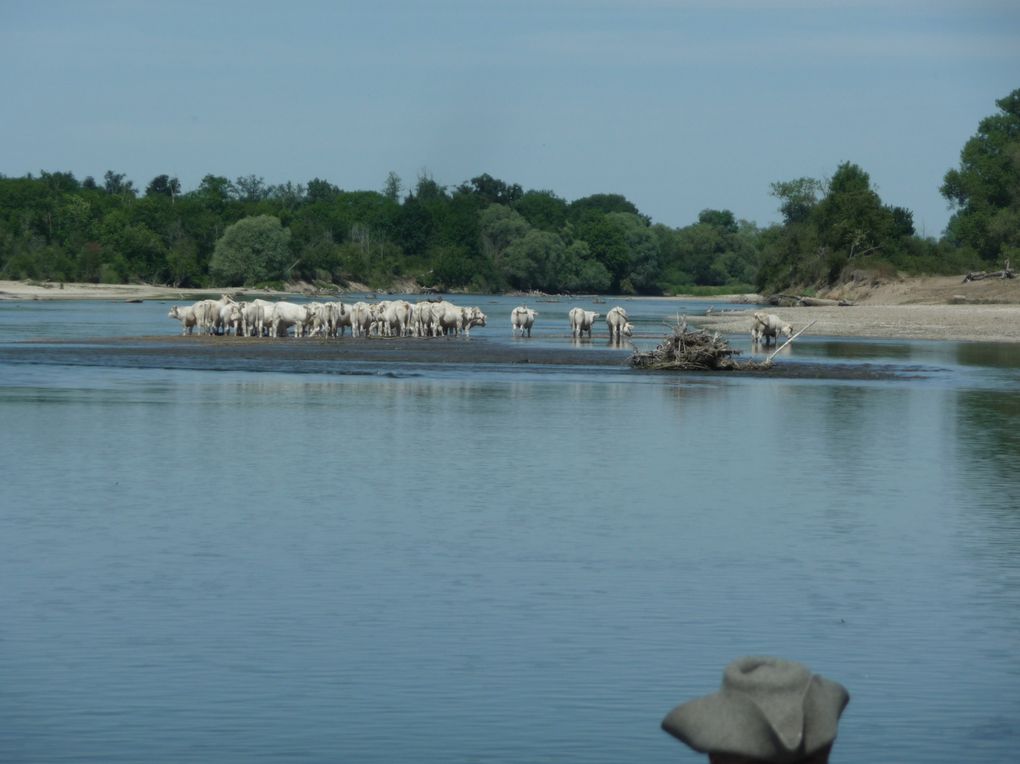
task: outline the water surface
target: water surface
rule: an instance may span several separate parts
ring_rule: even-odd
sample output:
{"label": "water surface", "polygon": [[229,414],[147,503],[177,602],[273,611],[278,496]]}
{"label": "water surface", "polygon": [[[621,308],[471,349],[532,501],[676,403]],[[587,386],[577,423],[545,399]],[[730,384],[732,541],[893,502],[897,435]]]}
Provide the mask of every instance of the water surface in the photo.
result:
{"label": "water surface", "polygon": [[[659,721],[674,704],[715,690],[726,662],[745,653],[794,657],[847,686],[853,697],[841,724],[834,762],[1010,761],[1020,743],[1020,395],[1020,356],[1014,346],[802,338],[789,350],[790,363],[869,363],[910,372],[875,381],[679,376],[593,368],[366,368],[361,373],[216,370],[64,363],[32,350],[45,340],[175,333],[164,303],[0,303],[0,464],[5,465],[0,535],[0,761],[696,762],[704,760],[658,730]],[[676,306],[634,300],[640,342],[653,343]],[[509,298],[477,298],[491,319],[476,339],[509,343]],[[570,343],[566,328],[540,317],[532,343]]]}

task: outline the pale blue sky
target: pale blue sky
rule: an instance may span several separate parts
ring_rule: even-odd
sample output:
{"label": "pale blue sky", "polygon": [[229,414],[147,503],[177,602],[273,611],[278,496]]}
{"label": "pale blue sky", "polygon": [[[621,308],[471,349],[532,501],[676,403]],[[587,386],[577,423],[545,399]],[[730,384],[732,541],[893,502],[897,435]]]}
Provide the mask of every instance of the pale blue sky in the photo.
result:
{"label": "pale blue sky", "polygon": [[1020,3],[1010,0],[597,0],[266,2],[0,0],[0,172],[8,176],[59,170],[100,179],[107,169],[124,173],[141,188],[159,173],[175,174],[189,191],[208,173],[230,177],[255,174],[272,183],[324,178],[347,190],[380,190],[391,169],[410,187],[422,171],[452,187],[484,172],[529,189],[549,189],[570,200],[594,193],[622,193],[657,223],[686,226],[705,208],[727,209],[762,226],[779,218],[768,184],[803,176],[827,178],[842,160],[855,162],[869,173],[884,202],[912,209],[919,232],[939,236],[950,214],[937,188],[982,118],[996,112],[995,101],[1020,86]]}

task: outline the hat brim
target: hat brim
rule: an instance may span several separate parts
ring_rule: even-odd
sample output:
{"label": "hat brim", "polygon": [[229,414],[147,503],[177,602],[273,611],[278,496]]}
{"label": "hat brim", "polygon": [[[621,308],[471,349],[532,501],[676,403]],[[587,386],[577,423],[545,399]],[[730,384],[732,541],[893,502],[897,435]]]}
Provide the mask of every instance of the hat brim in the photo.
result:
{"label": "hat brim", "polygon": [[839,718],[849,699],[849,693],[839,684],[815,674],[804,697],[804,734],[800,745],[793,752],[785,746],[765,715],[752,700],[740,694],[723,690],[682,704],[671,711],[662,722],[663,729],[700,753],[728,753],[778,762],[811,754],[835,739]]}

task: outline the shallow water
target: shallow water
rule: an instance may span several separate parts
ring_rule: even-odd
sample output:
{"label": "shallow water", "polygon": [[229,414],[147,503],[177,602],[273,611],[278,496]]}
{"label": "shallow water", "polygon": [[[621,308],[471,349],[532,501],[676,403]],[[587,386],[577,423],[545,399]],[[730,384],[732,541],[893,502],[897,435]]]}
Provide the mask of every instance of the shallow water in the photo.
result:
{"label": "shallow water", "polygon": [[[834,762],[1010,761],[1020,743],[1020,394],[1020,354],[1014,346],[801,338],[783,356],[791,363],[859,363],[891,368],[892,379],[831,381],[643,374],[624,369],[370,366],[354,374],[159,368],[157,363],[67,365],[23,342],[175,333],[164,303],[0,303],[0,463],[4,465],[0,550],[0,761],[660,762],[703,761],[657,728],[672,705],[717,688],[725,662],[747,653],[794,657],[847,686],[853,697],[841,724]],[[639,327],[637,342],[654,344],[675,309],[694,314],[708,304],[625,303]],[[509,342],[509,298],[481,297],[489,323],[471,341]],[[530,343],[567,344],[566,303],[546,305]]]}

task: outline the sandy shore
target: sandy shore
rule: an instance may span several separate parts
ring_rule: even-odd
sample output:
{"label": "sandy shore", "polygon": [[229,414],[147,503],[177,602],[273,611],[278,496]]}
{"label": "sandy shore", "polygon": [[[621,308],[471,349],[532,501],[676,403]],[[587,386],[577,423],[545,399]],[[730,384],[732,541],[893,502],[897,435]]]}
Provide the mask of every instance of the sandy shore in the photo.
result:
{"label": "sandy shore", "polygon": [[[772,308],[767,309],[791,324],[795,332],[814,320],[803,336],[819,335],[824,336],[998,342],[1020,342],[1020,305],[868,305],[846,307]],[[760,307],[743,310],[727,311],[689,319],[692,325],[726,334],[750,334],[751,314]]]}
{"label": "sandy shore", "polygon": [[[958,277],[900,279],[883,285],[850,286],[829,295],[853,301],[854,305],[842,307],[767,308],[798,329],[813,321],[805,335],[999,342],[1020,342],[1020,280],[988,280],[963,284]],[[169,300],[190,301],[215,294],[217,290],[189,290],[147,285],[46,284],[8,281],[0,281],[0,300]],[[726,334],[747,334],[750,330],[752,313],[763,308],[736,304],[749,298],[737,295],[710,299],[720,306],[718,312],[691,320],[692,324]],[[254,290],[228,290],[233,294],[280,297],[288,294]]]}
{"label": "sandy shore", "polygon": [[1020,280],[993,279],[964,283],[957,277],[920,277],[902,279],[877,285],[848,285],[823,296],[852,301],[852,305],[837,307],[762,308],[749,306],[723,305],[719,312],[697,318],[697,325],[726,334],[749,334],[754,310],[764,310],[775,314],[792,325],[795,331],[814,321],[803,336],[817,335],[828,336],[998,342],[1020,342]]}

